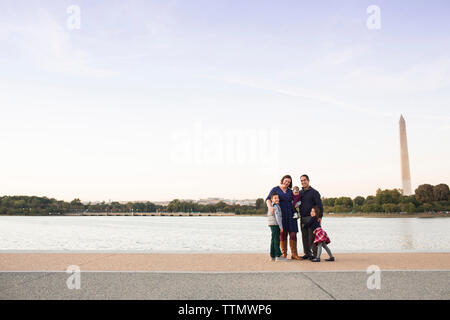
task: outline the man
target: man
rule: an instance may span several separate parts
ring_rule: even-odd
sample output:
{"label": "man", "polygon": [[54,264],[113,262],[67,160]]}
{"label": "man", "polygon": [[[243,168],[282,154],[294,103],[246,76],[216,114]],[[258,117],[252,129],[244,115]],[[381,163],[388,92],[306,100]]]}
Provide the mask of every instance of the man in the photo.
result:
{"label": "man", "polygon": [[316,190],[310,186],[310,181],[309,176],[305,174],[300,177],[300,180],[302,187],[300,194],[301,205],[300,206],[300,219],[302,238],[304,254],[303,259],[313,259],[317,254],[317,248],[313,245],[314,239],[314,235],[312,229],[304,226],[311,218],[311,210],[314,206],[318,206],[323,213],[323,205],[321,199],[320,193]]}

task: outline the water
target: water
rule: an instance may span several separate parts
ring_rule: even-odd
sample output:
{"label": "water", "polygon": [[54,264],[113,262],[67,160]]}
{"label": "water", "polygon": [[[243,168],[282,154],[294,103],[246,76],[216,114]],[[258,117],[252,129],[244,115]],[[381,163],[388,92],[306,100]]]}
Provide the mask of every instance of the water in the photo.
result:
{"label": "water", "polygon": [[[104,252],[117,251],[172,252],[268,252],[270,235],[266,217],[122,217],[96,217],[68,216],[52,217],[0,216],[0,251],[100,251]],[[419,218],[394,218],[326,217],[322,225],[331,238],[330,248],[335,252],[450,252],[450,219],[446,218],[423,219]],[[299,235],[299,251],[301,251],[300,232]]]}

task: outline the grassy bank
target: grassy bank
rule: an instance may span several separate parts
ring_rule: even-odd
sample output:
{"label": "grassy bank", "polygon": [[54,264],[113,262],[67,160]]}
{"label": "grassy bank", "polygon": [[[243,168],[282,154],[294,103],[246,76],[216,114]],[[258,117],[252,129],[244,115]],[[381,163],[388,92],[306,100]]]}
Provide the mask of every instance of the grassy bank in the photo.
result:
{"label": "grassy bank", "polygon": [[327,217],[357,217],[380,218],[431,218],[446,217],[450,217],[450,214],[425,213],[399,214],[401,213],[339,213],[329,214],[325,213],[324,216]]}

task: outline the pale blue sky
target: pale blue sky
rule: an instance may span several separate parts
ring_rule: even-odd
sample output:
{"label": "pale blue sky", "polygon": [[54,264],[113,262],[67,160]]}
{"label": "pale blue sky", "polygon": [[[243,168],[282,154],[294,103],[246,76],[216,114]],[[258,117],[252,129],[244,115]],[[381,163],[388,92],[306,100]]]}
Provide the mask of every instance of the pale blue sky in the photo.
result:
{"label": "pale blue sky", "polygon": [[[450,3],[443,1],[97,1],[7,1],[0,2],[0,108],[3,122],[0,127],[3,155],[0,161],[0,195],[42,195],[68,200],[78,197],[84,200],[162,200],[211,197],[240,198],[264,197],[284,174],[291,174],[298,185],[300,174],[309,173],[312,185],[325,196],[374,194],[376,188],[401,188],[398,119],[403,114],[407,123],[413,190],[421,183],[450,183],[450,111]],[[381,30],[369,30],[366,25],[368,5],[377,5],[381,10]],[[67,28],[68,5],[78,5],[81,10],[80,30]]]}

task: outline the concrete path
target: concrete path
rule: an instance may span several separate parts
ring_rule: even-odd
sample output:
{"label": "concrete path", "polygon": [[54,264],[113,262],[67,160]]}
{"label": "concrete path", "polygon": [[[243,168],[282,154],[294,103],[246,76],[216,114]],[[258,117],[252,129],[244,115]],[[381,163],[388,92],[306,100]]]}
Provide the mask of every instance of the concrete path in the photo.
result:
{"label": "concrete path", "polygon": [[[276,299],[443,299],[450,300],[450,253],[403,253],[363,254],[336,254],[336,262],[326,262],[314,263],[306,261],[271,262],[265,254],[157,254],[123,253],[0,253],[0,300],[9,299],[194,299]],[[79,267],[80,273],[65,273],[70,265]],[[367,272],[367,268],[374,265],[379,266],[379,273]],[[76,284],[79,279],[80,288],[68,289]],[[379,275],[379,289],[374,288]]]}
{"label": "concrete path", "polygon": [[294,299],[443,299],[450,300],[450,271],[385,271],[380,274],[380,289],[368,289],[367,282],[369,275],[364,272],[353,271],[349,272],[273,272],[251,273],[176,273],[142,272],[81,272],[80,277],[80,289],[68,289],[67,281],[71,275],[64,272],[38,272],[0,273],[0,300],[9,299],[147,299],[195,300],[222,299],[244,299],[248,300],[259,299],[281,300]]}

